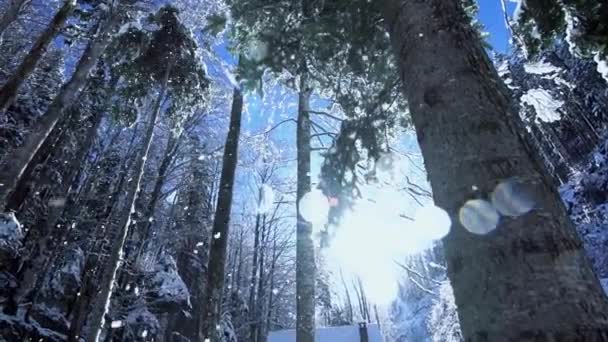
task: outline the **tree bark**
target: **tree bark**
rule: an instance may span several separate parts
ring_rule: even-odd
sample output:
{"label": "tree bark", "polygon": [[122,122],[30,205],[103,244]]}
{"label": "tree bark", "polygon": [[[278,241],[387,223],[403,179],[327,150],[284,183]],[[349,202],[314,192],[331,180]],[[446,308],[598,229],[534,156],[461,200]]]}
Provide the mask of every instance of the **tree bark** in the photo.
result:
{"label": "tree bark", "polygon": [[[259,212],[256,216],[256,219],[254,231],[254,241],[252,262],[252,266],[251,275],[249,281],[249,299],[248,306],[249,310],[250,330],[250,338],[251,342],[255,342],[256,318],[256,313],[254,309],[255,305],[256,281],[258,269],[258,257],[260,241],[260,227],[261,215]],[[260,188],[258,199],[258,204],[261,200],[261,190]]]}
{"label": "tree bark", "polygon": [[203,303],[203,310],[205,314],[200,317],[205,321],[200,324],[201,330],[199,338],[203,341],[207,338],[212,342],[220,342],[217,327],[220,323],[222,296],[224,281],[224,272],[226,260],[227,245],[229,234],[230,215],[232,203],[233,189],[238,158],[238,150],[243,104],[243,97],[240,89],[234,88],[229,130],[225,146],[219,190],[210,247],[208,274],[208,286]]}
{"label": "tree bark", "polygon": [[169,138],[160,166],[159,166],[154,188],[150,196],[150,199],[144,215],[144,219],[142,235],[142,240],[139,248],[138,255],[145,251],[149,244],[152,232],[152,226],[154,214],[157,204],[161,194],[162,188],[165,183],[168,173],[169,167],[173,161],[178,147],[179,142],[181,139],[181,135],[177,138],[172,135]]}
{"label": "tree bark", "polygon": [[77,5],[75,0],[65,0],[63,5],[55,15],[45,30],[38,38],[30,50],[28,54],[13,74],[0,90],[0,112],[4,112],[13,102],[20,88],[27,78],[34,70],[42,57],[46,52],[48,47],[51,42],[57,35]]}
{"label": "tree bark", "polygon": [[86,82],[90,73],[109,42],[111,32],[118,22],[119,16],[113,12],[112,16],[102,24],[99,31],[88,45],[80,59],[70,80],[64,84],[46,112],[33,128],[24,145],[16,149],[5,157],[4,165],[0,166],[0,207],[4,207],[7,198],[17,185],[25,171],[47,139],[59,120],[65,115],[67,106],[71,104],[79,93]]}
{"label": "tree bark", "polygon": [[262,338],[264,317],[264,284],[265,280],[264,273],[265,254],[267,234],[270,224],[267,224],[267,215],[263,214],[261,229],[260,249],[259,264],[259,271],[257,291],[255,306],[255,309],[251,310],[255,312],[255,329],[253,330],[255,338],[252,338],[252,342],[263,342]]}
{"label": "tree bark", "polygon": [[[384,0],[382,10],[404,84],[404,93],[409,102],[412,117],[437,205],[448,211],[453,220],[452,230],[444,241],[449,276],[453,287],[463,335],[466,341],[595,341],[608,339],[608,303],[586,257],[581,243],[547,174],[528,145],[522,124],[510,103],[504,87],[457,0]],[[458,221],[458,211],[465,202],[479,194],[489,195],[499,182],[514,177],[524,181],[535,197],[536,208],[525,215],[515,218],[503,217],[497,229],[485,236],[474,235],[466,231]]]}
{"label": "tree bark", "polygon": [[97,296],[94,302],[89,323],[89,330],[86,341],[98,342],[104,324],[106,311],[109,308],[111,295],[116,279],[116,275],[121,262],[121,257],[131,222],[132,215],[135,211],[135,205],[140,189],[141,181],[143,176],[147,158],[154,135],[154,130],[157,119],[161,110],[161,106],[166,94],[168,81],[171,70],[171,64],[166,68],[164,77],[162,81],[160,93],[157,98],[149,121],[144,140],[144,146],[137,158],[135,162],[135,176],[130,186],[126,201],[127,207],[118,226],[119,229],[113,242],[111,251],[100,282],[100,292]]}
{"label": "tree bark", "polygon": [[6,8],[3,15],[0,19],[0,43],[7,28],[18,18],[19,14],[26,4],[30,3],[30,0],[9,0]]}
{"label": "tree bark", "polygon": [[275,270],[278,257],[277,248],[277,229],[275,228],[273,232],[273,236],[272,259],[271,266],[269,272],[270,283],[269,284],[269,296],[267,304],[267,313],[265,325],[266,325],[265,330],[264,338],[267,339],[268,332],[272,330],[272,316],[274,300],[274,296],[275,288],[274,290],[275,282]]}
{"label": "tree bark", "polygon": [[310,138],[311,132],[309,115],[311,90],[308,85],[308,78],[305,70],[301,74],[298,110],[297,131],[297,208],[296,267],[296,291],[297,301],[296,338],[297,342],[314,342],[315,326],[315,305],[314,301],[315,283],[315,270],[314,247],[312,239],[312,224],[304,219],[300,213],[300,199],[307,193],[311,191],[311,180],[310,176],[311,164],[311,157]]}

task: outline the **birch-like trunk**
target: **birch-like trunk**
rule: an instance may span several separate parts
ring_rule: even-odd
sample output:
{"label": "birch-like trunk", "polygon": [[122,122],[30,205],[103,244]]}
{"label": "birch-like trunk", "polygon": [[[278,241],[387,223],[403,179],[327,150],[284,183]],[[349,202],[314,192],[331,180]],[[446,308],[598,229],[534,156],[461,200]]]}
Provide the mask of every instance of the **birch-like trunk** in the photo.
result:
{"label": "birch-like trunk", "polygon": [[[564,209],[559,195],[535,154],[526,142],[525,131],[509,100],[504,87],[462,9],[459,0],[383,0],[383,13],[404,84],[404,92],[409,103],[412,117],[437,205],[448,211],[453,221],[451,232],[444,240],[449,277],[453,287],[463,335],[466,341],[604,341],[608,335],[608,301],[591,269],[580,240]],[[536,200],[535,210],[516,218],[503,217],[496,230],[484,236],[474,235],[466,231],[458,221],[458,211],[466,201],[479,195],[488,196],[499,182],[514,176],[526,183]]]}
{"label": "birch-like trunk", "polygon": [[9,0],[6,8],[3,14],[0,18],[0,42],[2,41],[4,33],[11,24],[16,21],[21,11],[31,0]]}
{"label": "birch-like trunk", "polygon": [[119,21],[119,16],[114,14],[102,24],[100,29],[88,45],[82,55],[70,80],[64,84],[46,112],[34,126],[23,146],[16,149],[7,156],[0,167],[0,209],[5,206],[7,198],[16,187],[28,166],[47,139],[59,120],[67,113],[66,109],[76,98],[88,79],[91,72],[110,40],[110,33]]}
{"label": "birch-like trunk", "polygon": [[240,89],[234,88],[229,131],[225,145],[217,204],[214,220],[210,247],[208,271],[208,287],[202,309],[205,314],[201,315],[201,320],[199,337],[202,342],[207,338],[212,342],[219,342],[220,338],[218,328],[220,323],[222,298],[227,247],[229,235],[230,216],[232,204],[233,189],[238,158],[238,151],[243,103],[243,97]]}
{"label": "birch-like trunk", "polygon": [[305,71],[301,74],[298,110],[297,131],[297,216],[296,259],[296,295],[297,299],[296,342],[314,342],[315,326],[315,305],[314,301],[315,285],[315,268],[314,247],[312,237],[312,224],[304,219],[300,213],[300,199],[307,193],[311,191],[311,180],[310,176],[311,164],[311,155],[310,138],[311,134],[310,119],[310,103],[311,89],[309,88],[307,75]]}
{"label": "birch-like trunk", "polygon": [[59,32],[77,5],[75,0],[65,0],[63,6],[59,9],[47,27],[38,38],[24,59],[0,90],[0,113],[5,111],[11,104],[14,100],[20,88],[25,81],[35,69],[38,63],[46,52],[49,45]]}
{"label": "birch-like trunk", "polygon": [[110,305],[110,301],[113,289],[116,282],[116,275],[120,265],[124,246],[129,230],[132,215],[135,211],[135,204],[140,191],[140,186],[149,152],[154,136],[154,130],[157,119],[161,110],[161,106],[166,94],[171,65],[169,65],[166,69],[159,94],[155,102],[144,138],[144,145],[135,162],[135,177],[129,185],[126,201],[126,207],[118,226],[118,231],[112,244],[112,248],[104,269],[99,287],[100,291],[96,297],[93,306],[89,323],[89,329],[86,341],[94,342],[98,342],[103,327],[105,322],[105,315]]}

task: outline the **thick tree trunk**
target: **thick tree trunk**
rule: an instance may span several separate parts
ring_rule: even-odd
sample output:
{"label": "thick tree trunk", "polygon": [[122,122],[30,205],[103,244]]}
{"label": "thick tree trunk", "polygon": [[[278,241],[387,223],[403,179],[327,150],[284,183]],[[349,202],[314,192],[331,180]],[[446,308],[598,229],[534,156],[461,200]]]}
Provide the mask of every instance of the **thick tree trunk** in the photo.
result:
{"label": "thick tree trunk", "polygon": [[46,112],[33,128],[24,145],[16,149],[5,158],[4,165],[0,165],[0,207],[4,207],[7,197],[14,190],[25,171],[49,136],[59,120],[65,115],[67,106],[71,104],[79,93],[86,82],[90,73],[109,42],[111,32],[118,22],[119,15],[114,15],[101,25],[101,28],[89,44],[83,53],[70,80],[64,84]]}
{"label": "thick tree trunk", "polygon": [[101,289],[94,302],[89,323],[89,330],[86,341],[94,342],[98,341],[104,324],[106,311],[109,307],[114,284],[116,283],[116,275],[121,262],[121,257],[131,222],[132,215],[135,211],[135,205],[139,192],[148,154],[153,140],[155,125],[160,112],[162,103],[165,97],[171,66],[170,64],[166,69],[160,92],[156,100],[144,138],[144,145],[135,162],[135,176],[130,185],[125,203],[128,205],[117,227],[119,229],[113,242],[109,258],[103,271],[101,281],[99,287]]}
{"label": "thick tree trunk", "polygon": [[224,281],[224,273],[229,232],[230,217],[236,168],[238,159],[238,151],[243,103],[243,97],[240,89],[234,88],[230,122],[228,134],[225,146],[216,210],[213,225],[210,248],[208,272],[208,286],[203,304],[203,310],[205,314],[200,317],[205,321],[200,324],[201,330],[199,338],[204,342],[207,337],[212,342],[220,342],[217,327],[220,323],[222,296]]}
{"label": "thick tree trunk", "polygon": [[[471,28],[458,0],[384,0],[383,11],[405,87],[405,91],[437,205],[448,211],[453,220],[452,231],[445,239],[445,250],[449,275],[454,291],[463,334],[466,341],[596,341],[608,339],[608,304],[599,283],[591,269],[580,241],[546,172],[526,143],[521,123],[505,95],[505,89],[482,47],[478,36]],[[514,177],[525,181],[536,200],[536,209],[518,218],[503,217],[497,230],[485,236],[477,236],[467,232],[458,221],[458,211],[466,201],[480,194],[488,196],[499,182]]]}
{"label": "thick tree trunk", "polygon": [[0,19],[0,43],[7,28],[18,18],[19,14],[26,4],[27,4],[32,0],[9,0],[6,8],[4,11],[4,13]]}
{"label": "thick tree trunk", "polygon": [[310,138],[311,132],[309,115],[311,90],[308,85],[306,72],[301,72],[297,127],[297,208],[296,267],[296,293],[297,301],[296,338],[297,342],[314,342],[315,324],[314,320],[315,316],[314,296],[315,288],[315,268],[314,247],[312,237],[312,224],[304,219],[300,214],[300,199],[307,193],[311,191],[311,180],[310,176],[311,164],[311,157]]}
{"label": "thick tree trunk", "polygon": [[55,15],[43,33],[39,37],[30,50],[28,54],[13,74],[0,90],[0,112],[4,112],[15,98],[21,86],[25,81],[29,75],[33,72],[41,58],[45,54],[50,43],[57,35],[77,5],[75,0],[65,0],[63,5]]}

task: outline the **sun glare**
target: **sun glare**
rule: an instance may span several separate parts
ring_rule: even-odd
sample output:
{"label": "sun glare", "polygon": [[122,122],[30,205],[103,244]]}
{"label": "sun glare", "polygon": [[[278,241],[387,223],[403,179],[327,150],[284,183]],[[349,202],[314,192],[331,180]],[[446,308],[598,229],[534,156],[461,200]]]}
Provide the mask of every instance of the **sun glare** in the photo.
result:
{"label": "sun glare", "polygon": [[368,297],[378,305],[389,305],[397,296],[398,284],[402,275],[394,261],[401,261],[409,255],[419,253],[433,246],[434,242],[444,237],[449,233],[451,222],[449,215],[442,209],[430,204],[417,210],[413,221],[404,217],[402,213],[405,208],[400,204],[407,203],[404,193],[388,189],[380,189],[376,187],[364,188],[364,194],[369,195],[357,203],[346,213],[332,233],[327,256],[332,268],[343,271],[348,276],[361,279]]}

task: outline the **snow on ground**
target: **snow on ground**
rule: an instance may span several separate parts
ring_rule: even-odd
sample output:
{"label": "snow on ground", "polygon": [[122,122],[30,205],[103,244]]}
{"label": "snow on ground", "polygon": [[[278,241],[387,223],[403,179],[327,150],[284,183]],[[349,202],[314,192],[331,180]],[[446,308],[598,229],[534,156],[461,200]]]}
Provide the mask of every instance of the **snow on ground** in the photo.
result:
{"label": "snow on ground", "polygon": [[[358,325],[351,325],[349,326],[316,328],[315,339],[316,342],[360,342],[359,327]],[[296,330],[282,330],[280,331],[269,332],[268,342],[296,342]],[[385,342],[377,324],[367,324],[368,334],[368,342]]]}
{"label": "snow on ground", "polygon": [[521,98],[522,105],[523,104],[532,106],[535,110],[539,121],[549,123],[560,120],[561,116],[558,110],[564,105],[564,101],[555,99],[546,89],[536,88],[527,91]]}

